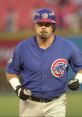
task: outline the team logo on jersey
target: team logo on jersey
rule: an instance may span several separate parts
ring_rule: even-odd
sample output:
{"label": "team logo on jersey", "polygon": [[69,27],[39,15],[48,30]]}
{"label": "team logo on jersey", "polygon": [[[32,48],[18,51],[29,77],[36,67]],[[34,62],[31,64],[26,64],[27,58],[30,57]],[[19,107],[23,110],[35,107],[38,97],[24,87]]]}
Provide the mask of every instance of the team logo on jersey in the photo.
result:
{"label": "team logo on jersey", "polygon": [[64,72],[67,66],[67,61],[64,59],[61,58],[56,60],[52,63],[51,67],[51,71],[54,76],[58,78],[63,76],[64,74]]}

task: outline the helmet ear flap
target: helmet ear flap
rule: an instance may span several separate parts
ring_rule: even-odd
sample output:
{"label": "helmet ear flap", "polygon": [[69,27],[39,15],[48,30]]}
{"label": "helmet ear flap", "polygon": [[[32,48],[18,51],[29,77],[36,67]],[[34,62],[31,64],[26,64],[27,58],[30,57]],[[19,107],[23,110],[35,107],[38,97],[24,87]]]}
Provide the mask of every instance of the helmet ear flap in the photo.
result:
{"label": "helmet ear flap", "polygon": [[55,32],[56,28],[56,23],[53,23],[52,28],[53,28],[53,32]]}

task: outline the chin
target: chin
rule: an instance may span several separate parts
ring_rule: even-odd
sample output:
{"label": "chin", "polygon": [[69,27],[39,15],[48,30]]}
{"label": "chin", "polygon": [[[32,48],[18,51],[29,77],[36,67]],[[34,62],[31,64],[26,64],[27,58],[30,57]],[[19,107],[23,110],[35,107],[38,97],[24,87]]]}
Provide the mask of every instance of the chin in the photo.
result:
{"label": "chin", "polygon": [[46,36],[40,36],[41,39],[47,40],[49,38]]}
{"label": "chin", "polygon": [[48,36],[44,35],[43,35],[38,36],[42,39],[46,39],[44,40],[48,39]]}

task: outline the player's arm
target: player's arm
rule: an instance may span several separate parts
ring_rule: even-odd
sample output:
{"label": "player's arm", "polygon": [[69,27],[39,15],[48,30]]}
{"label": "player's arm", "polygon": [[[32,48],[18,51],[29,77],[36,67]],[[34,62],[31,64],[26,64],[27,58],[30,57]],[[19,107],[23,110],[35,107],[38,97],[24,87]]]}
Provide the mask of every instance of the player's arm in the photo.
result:
{"label": "player's arm", "polygon": [[15,74],[6,73],[6,77],[12,87],[16,93],[18,97],[22,99],[23,100],[27,100],[31,95],[31,91],[24,88],[21,84],[19,80],[19,77]]}
{"label": "player's arm", "polygon": [[76,75],[74,79],[71,79],[68,84],[68,88],[72,90],[77,90],[82,82],[82,70],[80,70]]}

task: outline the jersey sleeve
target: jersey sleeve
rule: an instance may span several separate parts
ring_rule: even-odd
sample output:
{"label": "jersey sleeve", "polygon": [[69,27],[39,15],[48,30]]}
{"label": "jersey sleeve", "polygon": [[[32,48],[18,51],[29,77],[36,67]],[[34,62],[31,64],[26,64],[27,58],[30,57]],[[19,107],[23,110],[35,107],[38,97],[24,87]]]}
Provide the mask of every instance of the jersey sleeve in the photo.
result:
{"label": "jersey sleeve", "polygon": [[82,70],[82,53],[80,49],[74,44],[72,43],[71,47],[72,49],[72,55],[70,60],[70,64],[73,71],[77,73],[79,70]]}
{"label": "jersey sleeve", "polygon": [[18,74],[16,75],[20,74],[22,68],[21,59],[20,48],[21,47],[17,46],[14,51],[12,56],[8,62],[7,66],[6,67],[6,72],[13,74],[11,73],[16,74]]}

